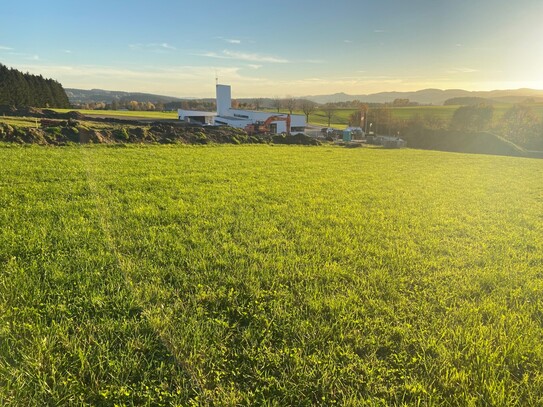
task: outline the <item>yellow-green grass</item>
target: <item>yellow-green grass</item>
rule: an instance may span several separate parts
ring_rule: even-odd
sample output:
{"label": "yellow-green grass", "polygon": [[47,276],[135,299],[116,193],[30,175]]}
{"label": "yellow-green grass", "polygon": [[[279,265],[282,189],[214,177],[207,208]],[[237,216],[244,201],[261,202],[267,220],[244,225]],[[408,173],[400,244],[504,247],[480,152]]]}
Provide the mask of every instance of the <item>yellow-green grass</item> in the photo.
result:
{"label": "yellow-green grass", "polygon": [[4,123],[12,126],[16,126],[25,128],[34,127],[39,127],[40,119],[35,118],[31,117],[16,117],[4,116],[0,116],[0,123]]}
{"label": "yellow-green grass", "polygon": [[[4,123],[6,124],[23,128],[30,128],[41,127],[41,118],[29,117],[5,116],[0,116],[0,123]],[[108,123],[91,121],[77,121],[82,125],[95,129],[102,129],[106,128],[119,127],[118,125],[113,125]],[[128,126],[131,127],[136,127],[134,126]]]}
{"label": "yellow-green grass", "polygon": [[[455,111],[461,106],[423,106],[405,107],[391,108],[392,116],[401,119],[408,119],[416,115],[425,116],[429,115],[437,117],[446,121],[450,121]],[[512,104],[500,103],[494,103],[494,113],[493,117],[495,121],[499,121],[505,112],[513,106]],[[535,114],[541,117],[543,114],[543,103],[535,103],[526,105],[533,110]]]}
{"label": "yellow-green grass", "polygon": [[[446,124],[450,122],[455,112],[460,106],[424,106],[402,107],[393,107],[389,108],[393,118],[407,120],[417,115],[422,117],[429,116],[433,116],[443,120]],[[356,109],[338,109],[334,111],[331,121],[331,127],[342,128],[346,127],[349,123],[349,117]],[[314,125],[325,127],[329,124],[327,116],[323,110],[317,110],[310,115],[309,122]],[[494,114],[493,119],[495,123],[499,123],[503,115],[508,109],[512,107],[512,104],[502,104],[494,104]],[[540,103],[536,104],[527,104],[539,118],[543,117],[543,104]],[[301,115],[302,112],[295,112]]]}
{"label": "yellow-green grass", "polygon": [[152,111],[131,111],[109,110],[102,110],[68,109],[51,109],[60,113],[64,113],[75,110],[82,114],[90,116],[107,117],[122,117],[131,118],[166,119],[178,119],[177,111],[172,112]]}
{"label": "yellow-green grass", "polygon": [[[454,113],[460,106],[428,106],[394,107],[390,108],[392,117],[398,119],[407,120],[417,115],[422,117],[427,116],[434,116],[442,120],[446,123],[450,121]],[[158,119],[177,119],[177,112],[139,111],[90,110],[84,110],[78,109],[80,113],[90,116],[129,118]],[[350,115],[357,109],[336,109],[330,122],[331,127],[342,128],[348,126]],[[323,110],[318,109],[309,116],[309,124],[324,127],[328,127],[328,118]],[[495,109],[494,114],[494,122],[498,123],[503,115],[513,104],[499,103],[494,105]],[[538,117],[543,117],[543,103],[528,104]],[[75,109],[52,109],[58,112],[64,113]],[[292,113],[299,114],[303,114],[301,110],[297,110]],[[281,115],[289,112],[284,110],[280,110]],[[274,112],[277,110],[271,109],[265,109],[266,111]]]}
{"label": "yellow-green grass", "polygon": [[271,405],[282,406],[345,405],[455,405],[534,406],[543,404],[543,185],[543,161],[422,151],[261,146],[180,147],[176,146],[27,148],[5,145],[0,150],[0,405]]}

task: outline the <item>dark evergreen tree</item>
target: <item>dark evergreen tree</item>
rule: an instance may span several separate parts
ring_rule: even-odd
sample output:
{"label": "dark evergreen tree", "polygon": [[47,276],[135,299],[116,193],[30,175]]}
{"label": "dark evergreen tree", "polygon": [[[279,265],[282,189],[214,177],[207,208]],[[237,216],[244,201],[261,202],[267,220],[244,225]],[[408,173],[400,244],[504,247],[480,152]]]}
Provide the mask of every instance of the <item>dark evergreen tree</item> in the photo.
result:
{"label": "dark evergreen tree", "polygon": [[68,98],[61,84],[51,79],[45,79],[40,75],[32,75],[28,73],[23,73],[15,69],[10,69],[0,63],[0,105],[28,106],[41,107],[70,108],[70,106]]}

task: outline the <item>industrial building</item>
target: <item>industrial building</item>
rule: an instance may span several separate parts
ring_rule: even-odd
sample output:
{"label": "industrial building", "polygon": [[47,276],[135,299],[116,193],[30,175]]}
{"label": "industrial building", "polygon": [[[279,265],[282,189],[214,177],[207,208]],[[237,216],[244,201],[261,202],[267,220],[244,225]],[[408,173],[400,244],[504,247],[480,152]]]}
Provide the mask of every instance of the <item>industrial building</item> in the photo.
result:
{"label": "industrial building", "polygon": [[[178,112],[179,119],[187,122],[218,125],[227,125],[232,127],[245,129],[249,126],[261,123],[269,123],[269,132],[273,134],[286,133],[296,134],[305,132],[306,122],[304,115],[290,115],[289,120],[286,120],[287,115],[268,112],[237,109],[232,108],[231,87],[227,85],[216,84],[216,100],[217,112],[212,112],[196,111],[179,109]],[[290,129],[287,129],[287,123],[290,123]]]}

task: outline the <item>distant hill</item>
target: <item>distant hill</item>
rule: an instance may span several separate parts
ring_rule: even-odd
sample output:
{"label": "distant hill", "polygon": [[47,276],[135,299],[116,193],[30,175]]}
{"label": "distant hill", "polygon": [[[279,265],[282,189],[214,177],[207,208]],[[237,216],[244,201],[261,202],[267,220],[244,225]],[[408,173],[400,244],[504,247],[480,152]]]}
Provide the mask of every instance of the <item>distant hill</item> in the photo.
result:
{"label": "distant hill", "polygon": [[[474,92],[458,89],[441,90],[437,89],[425,89],[413,92],[384,92],[372,94],[361,95],[342,93],[326,95],[305,96],[300,98],[311,100],[318,103],[341,102],[356,100],[369,103],[384,103],[391,102],[397,99],[408,99],[412,102],[423,104],[442,105],[446,100],[457,98],[480,98],[505,103],[520,103],[530,99],[536,102],[543,102],[543,90],[524,89],[512,90],[498,90],[483,92]],[[71,104],[94,103],[105,103],[134,101],[155,103],[160,102],[165,104],[190,100],[201,100],[205,102],[214,102],[214,98],[203,98],[186,97],[182,98],[137,92],[110,91],[98,89],[86,90],[70,88],[65,88],[66,93]],[[258,99],[262,106],[273,106],[273,98],[237,98],[239,102],[251,102]]]}
{"label": "distant hill", "polygon": [[347,101],[358,100],[369,103],[385,103],[394,101],[396,99],[408,99],[412,102],[423,104],[442,105],[446,100],[456,98],[470,98],[474,97],[494,100],[498,102],[513,103],[519,103],[531,98],[537,101],[543,101],[543,90],[526,89],[508,90],[478,91],[469,91],[458,89],[441,90],[439,89],[426,89],[413,92],[385,92],[361,95],[341,93],[327,95],[305,96],[304,98],[319,103],[345,102]]}
{"label": "distant hill", "polygon": [[113,91],[97,89],[86,90],[70,88],[66,88],[66,92],[71,104],[90,103],[112,103],[113,101],[122,102],[130,101],[158,103],[159,102],[165,103],[174,102],[179,102],[183,100],[194,99],[192,98],[180,98],[146,93],[134,92]]}

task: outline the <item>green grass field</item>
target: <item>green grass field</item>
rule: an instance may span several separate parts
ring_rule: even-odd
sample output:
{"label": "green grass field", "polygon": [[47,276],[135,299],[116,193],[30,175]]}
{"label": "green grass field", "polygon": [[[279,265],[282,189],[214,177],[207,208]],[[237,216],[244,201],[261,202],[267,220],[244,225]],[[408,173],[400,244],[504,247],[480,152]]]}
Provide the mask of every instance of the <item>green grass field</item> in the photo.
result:
{"label": "green grass field", "polygon": [[270,406],[351,405],[542,406],[543,402],[543,160],[402,150],[242,146],[189,147],[171,146],[39,148],[2,145],[0,153],[0,405],[266,405]]}
{"label": "green grass field", "polygon": [[[402,107],[390,108],[392,117],[403,120],[407,120],[416,115],[425,116],[434,116],[448,123],[459,106],[415,106],[413,107]],[[77,110],[83,114],[91,116],[102,116],[128,118],[159,119],[177,119],[177,112],[135,111],[111,111],[89,110]],[[354,111],[354,109],[337,109],[334,114],[331,121],[331,126],[335,128],[345,128],[349,123],[349,117]],[[326,127],[328,126],[328,120],[323,110],[317,110],[310,115],[309,122],[312,125]],[[497,124],[503,115],[512,105],[504,103],[499,104],[495,104],[494,120]],[[543,103],[534,103],[529,105],[539,118],[543,115]],[[64,113],[74,109],[53,109],[58,112]],[[289,112],[285,110],[281,110],[281,115]],[[274,112],[274,109],[263,109],[270,112]],[[303,111],[295,111],[296,114],[303,114]]]}
{"label": "green grass field", "polygon": [[[421,117],[432,116],[439,118],[445,123],[449,123],[455,112],[460,106],[416,106],[412,107],[402,107],[390,108],[392,118],[407,120],[416,115],[420,115]],[[334,114],[331,122],[331,126],[337,128],[343,128],[348,125],[350,116],[354,111],[354,109],[338,109]],[[328,120],[323,110],[318,110],[310,116],[310,123],[319,126],[327,127]],[[508,104],[494,104],[494,111],[493,120],[497,125],[501,118],[506,111],[514,105]],[[535,103],[529,105],[534,112],[539,117],[543,117],[543,103]]]}
{"label": "green grass field", "polygon": [[132,111],[110,110],[96,110],[74,109],[51,109],[59,113],[66,113],[70,111],[77,111],[84,115],[91,116],[96,116],[100,117],[104,116],[111,117],[132,118],[155,119],[178,119],[177,111],[170,112],[154,111]]}
{"label": "green grass field", "polygon": [[[417,107],[395,108],[390,108],[392,117],[406,120],[417,114],[423,116],[427,114],[434,115],[445,121],[449,121],[454,113],[458,106],[430,106],[426,107]],[[334,128],[342,129],[349,125],[350,116],[356,109],[337,109],[334,113],[331,119],[330,126]],[[310,116],[310,123],[317,126],[328,127],[328,118],[323,110],[317,110],[312,114]]]}
{"label": "green grass field", "polygon": [[4,123],[12,126],[16,126],[24,128],[34,127],[38,127],[41,119],[37,119],[32,117],[12,117],[0,116],[0,123]]}

